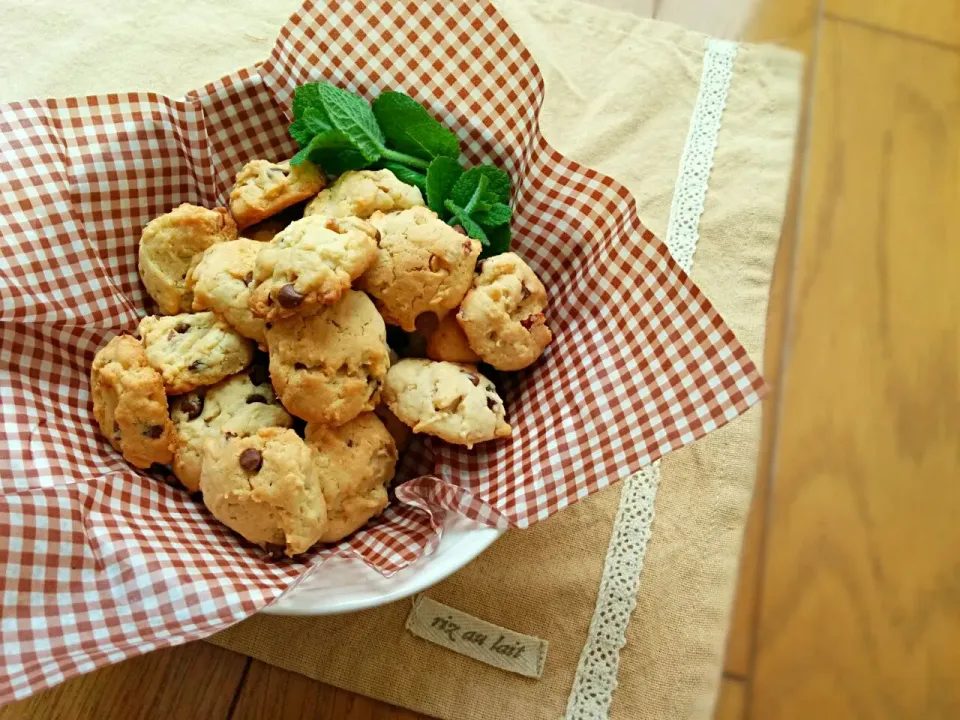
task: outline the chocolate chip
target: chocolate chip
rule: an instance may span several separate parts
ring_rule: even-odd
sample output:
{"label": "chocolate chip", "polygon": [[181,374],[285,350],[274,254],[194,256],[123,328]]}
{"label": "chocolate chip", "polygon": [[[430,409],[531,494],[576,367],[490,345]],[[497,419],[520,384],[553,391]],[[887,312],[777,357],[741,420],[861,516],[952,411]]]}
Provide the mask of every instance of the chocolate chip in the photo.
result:
{"label": "chocolate chip", "polygon": [[249,395],[246,399],[246,404],[250,404],[259,403],[268,404],[269,402],[267,398],[264,395],[257,393]]}
{"label": "chocolate chip", "polygon": [[346,443],[347,447],[350,448],[354,447],[354,442],[352,439],[348,439]]}
{"label": "chocolate chip", "polygon": [[495,397],[489,396],[487,398],[487,405],[490,410],[495,410],[500,407],[500,403]]}
{"label": "chocolate chip", "polygon": [[194,360],[188,367],[189,370],[194,371],[198,370],[206,365],[200,360]]}
{"label": "chocolate chip", "polygon": [[239,436],[235,433],[229,431],[224,433],[225,438],[229,439],[234,438]]}
{"label": "chocolate chip", "polygon": [[190,396],[181,403],[180,406],[181,411],[184,412],[189,420],[197,419],[203,410],[203,399],[197,396]]}
{"label": "chocolate chip", "polygon": [[253,272],[251,271],[246,274],[243,280],[245,285],[249,286],[253,280]]}
{"label": "chocolate chip", "polygon": [[301,293],[296,290],[293,284],[285,284],[280,290],[277,296],[278,303],[285,309],[294,309],[302,304],[304,297]]}
{"label": "chocolate chip", "polygon": [[259,364],[254,364],[249,373],[249,378],[252,384],[256,386],[265,385],[269,380],[269,373],[267,367]]}
{"label": "chocolate chip", "polygon": [[143,435],[150,438],[155,439],[160,438],[163,434],[165,429],[163,425],[155,425],[149,427],[143,431]]}
{"label": "chocolate chip", "polygon": [[375,240],[378,247],[380,246],[382,239],[382,235],[379,229],[375,229]]}
{"label": "chocolate chip", "polygon": [[[464,228],[460,225],[456,225],[451,228],[455,231],[460,234],[465,235],[467,234]],[[470,244],[468,240],[465,244],[466,245]]]}
{"label": "chocolate chip", "polygon": [[264,323],[267,330],[268,330],[272,329],[273,325],[271,322]]}
{"label": "chocolate chip", "polygon": [[274,543],[264,543],[264,549],[270,559],[278,560],[283,558],[285,554],[285,547],[286,546]]}
{"label": "chocolate chip", "polygon": [[304,370],[308,367],[303,363],[298,362],[294,364],[294,368],[297,370]]}
{"label": "chocolate chip", "polygon": [[474,374],[470,374],[471,380],[475,386],[479,386],[480,382],[480,379],[478,375]]}
{"label": "chocolate chip", "polygon": [[544,321],[544,315],[541,313],[530,315],[530,316],[520,321],[520,323],[525,329],[529,330],[533,325],[538,324],[542,324]]}
{"label": "chocolate chip", "polygon": [[239,465],[246,471],[252,473],[259,472],[262,466],[263,457],[260,451],[254,448],[247,448],[239,455]]}
{"label": "chocolate chip", "polygon": [[175,329],[177,333],[185,333],[191,326],[187,323],[182,321],[178,322],[174,329]]}

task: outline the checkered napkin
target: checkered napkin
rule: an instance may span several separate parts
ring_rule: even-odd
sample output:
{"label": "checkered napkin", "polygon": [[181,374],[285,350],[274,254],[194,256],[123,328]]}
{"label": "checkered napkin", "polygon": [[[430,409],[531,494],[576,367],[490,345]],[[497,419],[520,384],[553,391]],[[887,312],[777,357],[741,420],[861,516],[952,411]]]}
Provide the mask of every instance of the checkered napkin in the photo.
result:
{"label": "checkered napkin", "polygon": [[[0,552],[5,565],[0,582],[3,663],[0,672],[0,701],[12,699],[126,657],[208,635],[251,614],[279,596],[332,553],[354,553],[386,574],[411,563],[436,543],[444,512],[459,512],[498,526],[527,527],[725,423],[757,401],[763,382],[729,328],[656,238],[639,221],[633,199],[622,185],[559,155],[541,136],[537,120],[545,85],[529,54],[491,4],[480,2],[333,2],[305,5],[284,27],[272,54],[263,64],[226,77],[178,100],[147,93],[22,102],[0,107],[0,323],[0,422]],[[135,266],[140,228],[183,201],[211,207],[225,204],[234,173],[251,158],[289,158],[296,150],[286,132],[293,89],[300,83],[323,78],[370,97],[389,87],[412,94],[462,138],[467,163],[495,162],[514,177],[514,246],[549,288],[548,322],[556,338],[533,369],[499,378],[514,432],[511,439],[481,445],[471,451],[422,438],[404,458],[396,502],[380,520],[341,545],[300,560],[272,561],[218,524],[182,490],[129,467],[98,433],[87,377],[95,351],[117,333],[133,331],[146,304]]]}

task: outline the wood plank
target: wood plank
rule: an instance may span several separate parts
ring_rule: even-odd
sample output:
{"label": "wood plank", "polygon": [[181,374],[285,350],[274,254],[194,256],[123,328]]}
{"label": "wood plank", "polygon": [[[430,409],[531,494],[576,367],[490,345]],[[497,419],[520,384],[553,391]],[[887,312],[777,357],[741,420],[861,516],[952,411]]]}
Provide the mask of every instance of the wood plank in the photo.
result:
{"label": "wood plank", "polygon": [[871,24],[893,32],[904,33],[928,40],[960,48],[960,3],[954,0],[825,0],[825,10],[831,16]]}
{"label": "wood plank", "polygon": [[[783,231],[773,276],[767,319],[767,331],[764,361],[764,374],[772,390],[764,402],[763,435],[755,491],[745,530],[738,582],[728,639],[724,670],[728,675],[747,678],[751,670],[756,621],[757,594],[760,580],[760,563],[765,530],[772,451],[779,414],[779,380],[782,372],[781,359],[787,313],[787,297],[794,265],[798,209],[801,201],[801,168],[807,141],[806,129],[809,110],[809,99],[805,97],[800,117],[794,166],[783,225]],[[818,0],[805,0],[798,2],[771,1],[761,3],[744,35],[744,39],[753,42],[770,42],[799,51],[809,59],[805,71],[808,75],[811,68],[810,60],[818,18]],[[803,87],[809,87],[809,77],[804,77]]]}
{"label": "wood plank", "polygon": [[810,157],[784,392],[764,573],[756,664],[751,684],[751,717],[761,720],[792,718],[960,718],[960,523],[960,326],[958,189],[960,176],[960,54],[836,21],[825,21],[819,51]]}
{"label": "wood plank", "polygon": [[202,642],[160,650],[70,680],[56,687],[0,709],[0,720],[92,720],[154,718],[175,718],[179,720],[227,720],[234,696],[240,685],[248,660],[245,656]]}
{"label": "wood plank", "polygon": [[426,716],[332,687],[298,674],[256,660],[252,663],[230,720],[301,720],[305,718],[328,718],[332,720],[431,720]]}
{"label": "wood plank", "polygon": [[747,694],[746,682],[742,680],[728,677],[724,677],[721,683],[719,695],[714,714],[714,720],[744,720]]}

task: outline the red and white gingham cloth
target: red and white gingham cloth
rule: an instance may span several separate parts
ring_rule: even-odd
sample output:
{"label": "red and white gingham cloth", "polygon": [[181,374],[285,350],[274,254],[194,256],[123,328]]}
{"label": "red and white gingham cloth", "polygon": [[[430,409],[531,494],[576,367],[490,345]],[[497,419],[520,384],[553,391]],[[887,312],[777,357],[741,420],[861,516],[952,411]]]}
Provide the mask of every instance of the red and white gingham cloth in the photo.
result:
{"label": "red and white gingham cloth", "polygon": [[[0,581],[3,664],[0,670],[0,702],[22,697],[74,675],[154,649],[207,636],[269,604],[331,552],[353,552],[386,573],[408,565],[432,545],[441,513],[455,510],[500,526],[527,527],[718,427],[757,401],[763,382],[731,331],[658,240],[639,221],[632,196],[619,183],[561,157],[541,136],[537,118],[545,86],[530,55],[491,4],[468,2],[333,2],[305,5],[283,29],[272,55],[261,65],[235,73],[177,100],[146,93],[23,102],[0,107],[0,374],[2,438],[0,449],[0,550],[5,565]],[[399,501],[379,521],[340,546],[299,561],[271,561],[217,523],[182,491],[130,468],[100,435],[93,417],[87,376],[95,351],[118,332],[133,331],[146,303],[135,269],[140,228],[184,201],[211,207],[224,204],[234,175],[248,159],[290,157],[296,149],[287,135],[287,110],[296,85],[321,78],[369,96],[389,88],[407,91],[460,135],[468,163],[495,162],[514,177],[515,246],[548,287],[554,341],[533,369],[502,378],[513,438],[467,450],[424,439],[407,454],[401,471],[414,479],[396,491]]]}

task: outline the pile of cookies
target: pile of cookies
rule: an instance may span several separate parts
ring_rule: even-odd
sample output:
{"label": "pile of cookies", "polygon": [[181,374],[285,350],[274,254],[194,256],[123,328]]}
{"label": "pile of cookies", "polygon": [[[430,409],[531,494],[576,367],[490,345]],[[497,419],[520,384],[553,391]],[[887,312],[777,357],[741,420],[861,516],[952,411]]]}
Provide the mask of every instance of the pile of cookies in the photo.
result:
{"label": "pile of cookies", "polygon": [[[482,246],[426,208],[419,188],[401,183],[388,169],[344,172],[330,187],[320,167],[256,160],[238,173],[227,211],[184,204],[147,224],[140,239],[138,271],[160,314],[142,319],[136,336],[117,336],[96,354],[90,376],[95,416],[107,440],[136,468],[167,465],[187,490],[198,493],[216,518],[252,542],[293,555],[346,537],[383,511],[389,501],[386,489],[411,430],[467,446],[511,435],[497,387],[476,368],[482,362],[500,370],[517,370],[533,364],[553,337],[545,322],[546,293],[543,284],[520,258],[510,252],[478,261]],[[427,318],[433,319],[422,357],[399,358],[387,345],[387,324],[415,334]]]}

